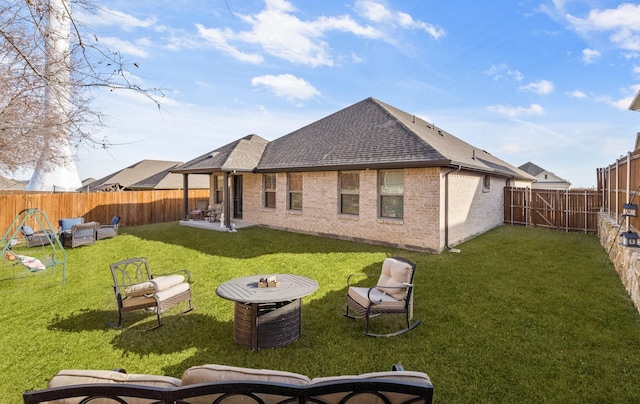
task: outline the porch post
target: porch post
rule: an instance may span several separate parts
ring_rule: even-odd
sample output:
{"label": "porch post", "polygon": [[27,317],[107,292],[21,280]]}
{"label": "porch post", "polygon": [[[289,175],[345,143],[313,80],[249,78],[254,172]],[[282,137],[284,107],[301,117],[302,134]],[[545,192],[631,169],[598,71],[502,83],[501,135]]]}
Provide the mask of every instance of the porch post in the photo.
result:
{"label": "porch post", "polygon": [[226,171],[224,173],[224,180],[225,184],[224,193],[224,224],[227,229],[231,228],[231,207],[230,194],[231,196],[230,187],[230,173]]}
{"label": "porch post", "polygon": [[188,174],[184,172],[183,177],[183,200],[184,216],[184,220],[187,221],[189,220],[188,196]]}

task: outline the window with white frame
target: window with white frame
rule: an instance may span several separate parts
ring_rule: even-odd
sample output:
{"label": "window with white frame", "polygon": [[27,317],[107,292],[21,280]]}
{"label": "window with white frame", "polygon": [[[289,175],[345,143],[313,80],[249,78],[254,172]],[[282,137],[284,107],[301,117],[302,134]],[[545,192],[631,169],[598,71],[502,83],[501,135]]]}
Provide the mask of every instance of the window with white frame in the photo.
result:
{"label": "window with white frame", "polygon": [[359,195],[360,191],[359,186],[359,173],[354,171],[345,171],[339,173],[340,185],[340,203],[339,212],[342,214],[359,215]]}
{"label": "window with white frame", "polygon": [[214,202],[215,204],[219,204],[223,203],[224,197],[224,177],[220,175],[216,175],[218,176],[214,176]]}
{"label": "window with white frame", "polygon": [[303,182],[303,177],[302,173],[289,173],[288,176],[288,209],[293,210],[302,210],[302,204],[303,200],[302,196]]}
{"label": "window with white frame", "polygon": [[269,174],[264,174],[264,208],[271,208],[276,209],[276,174],[271,173]]}
{"label": "window with white frame", "polygon": [[386,218],[403,219],[404,176],[404,172],[401,170],[380,170],[378,173],[378,180],[379,206],[380,218]]}

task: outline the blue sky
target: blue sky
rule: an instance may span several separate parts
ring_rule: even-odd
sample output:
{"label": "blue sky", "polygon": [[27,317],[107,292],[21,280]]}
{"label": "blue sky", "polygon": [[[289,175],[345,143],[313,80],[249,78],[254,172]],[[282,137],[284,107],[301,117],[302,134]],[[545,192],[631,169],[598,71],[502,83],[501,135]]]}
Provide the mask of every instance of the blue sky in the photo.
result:
{"label": "blue sky", "polygon": [[131,80],[143,86],[164,88],[161,110],[137,93],[94,91],[95,107],[107,115],[107,126],[96,137],[106,136],[114,146],[108,149],[79,149],[76,164],[81,178],[98,178],[145,159],[186,161],[254,132],[270,141],[371,96],[431,122],[470,143],[516,166],[530,161],[566,179],[576,187],[594,187],[597,169],[612,163],[633,148],[640,125],[640,113],[627,110],[640,85],[640,3],[605,1],[449,1],[351,0],[337,1],[265,0],[153,0],[106,0],[97,15],[76,14],[103,45],[120,51],[131,66]]}

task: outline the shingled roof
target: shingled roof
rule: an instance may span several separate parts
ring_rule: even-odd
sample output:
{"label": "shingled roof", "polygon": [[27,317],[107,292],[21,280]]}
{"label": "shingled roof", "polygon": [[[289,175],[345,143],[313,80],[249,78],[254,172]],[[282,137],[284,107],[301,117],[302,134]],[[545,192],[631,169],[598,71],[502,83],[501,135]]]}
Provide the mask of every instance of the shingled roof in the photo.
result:
{"label": "shingled roof", "polygon": [[368,98],[273,141],[268,144],[257,167],[258,171],[276,171],[341,170],[348,169],[445,166],[462,168],[511,178],[534,179],[530,175],[482,150],[467,143],[430,123],[373,98]]}
{"label": "shingled roof", "polygon": [[[182,176],[170,173],[171,169],[181,164],[181,162],[174,161],[152,160],[144,160],[88,184],[89,190],[100,190],[105,188],[105,186],[117,189],[179,189],[183,188]],[[205,178],[204,181],[190,186],[193,188],[208,188],[208,182]]]}
{"label": "shingled roof", "polygon": [[177,167],[171,170],[171,172],[178,173],[211,173],[213,170],[230,172],[235,170],[238,171],[252,171],[257,165],[268,142],[267,140],[257,135],[252,134],[200,156]]}

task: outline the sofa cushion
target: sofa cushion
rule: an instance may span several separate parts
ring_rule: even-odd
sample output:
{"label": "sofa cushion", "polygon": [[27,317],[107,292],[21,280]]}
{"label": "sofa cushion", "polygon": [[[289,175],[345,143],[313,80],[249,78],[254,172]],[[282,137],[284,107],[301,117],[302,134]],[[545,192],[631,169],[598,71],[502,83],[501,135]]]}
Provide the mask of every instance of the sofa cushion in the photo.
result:
{"label": "sofa cushion", "polygon": [[[386,380],[420,385],[430,388],[434,388],[428,375],[422,372],[408,371],[386,371],[382,372],[367,373],[359,375],[349,375],[325,377],[320,377],[312,379],[310,383],[311,385],[328,382],[348,382],[351,380],[377,380],[382,381]],[[366,393],[351,397],[348,401],[349,404],[382,404],[386,402],[376,395]],[[386,392],[385,395],[389,403],[403,403],[410,399],[414,396],[403,393]],[[323,402],[341,402],[350,392],[345,392],[335,393],[318,396]]]}
{"label": "sofa cushion", "polygon": [[382,271],[377,284],[377,289],[393,297],[397,300],[403,299],[406,295],[407,288],[400,288],[398,287],[411,281],[412,266],[408,263],[391,258],[388,258],[383,261]]}
{"label": "sofa cushion", "polygon": [[[201,383],[212,382],[231,382],[236,381],[259,382],[282,383],[299,386],[305,386],[311,381],[307,376],[289,372],[264,369],[255,369],[211,364],[207,365],[197,366],[187,369],[182,376],[182,385],[184,386]],[[285,402],[290,396],[283,396],[275,394],[257,393],[256,396],[260,401],[241,394],[226,397],[221,402],[228,404],[243,404],[261,402],[267,404],[272,404]],[[221,398],[221,394],[210,394],[212,395],[203,396],[196,398],[191,398],[186,401],[192,404],[210,404],[216,402]]]}
{"label": "sofa cushion", "polygon": [[157,277],[152,280],[127,287],[125,290],[126,295],[130,297],[136,297],[153,294],[157,291],[162,291],[184,282],[185,278],[183,275],[174,274],[174,275],[161,276]]}
{"label": "sofa cushion", "polygon": [[84,222],[84,218],[82,217],[79,217],[75,218],[66,218],[60,219],[59,223],[61,232],[66,231],[70,231],[75,224],[83,224]]}
{"label": "sofa cushion", "polygon": [[[48,388],[84,384],[104,383],[113,384],[121,384],[125,383],[166,388],[179,387],[181,383],[180,379],[167,376],[161,376],[142,374],[128,374],[115,371],[105,370],[72,370],[61,370],[52,378],[48,384]],[[75,398],[52,401],[48,403],[65,404],[73,404],[80,403],[83,398]],[[126,402],[132,404],[148,404],[152,400],[140,399],[131,399]],[[101,399],[91,400],[92,404],[114,403],[114,400]]]}
{"label": "sofa cushion", "polygon": [[190,368],[185,371],[182,377],[182,384],[185,385],[208,382],[229,381],[237,380],[248,381],[260,381],[291,384],[302,386],[308,384],[311,380],[305,375],[283,371],[264,369],[257,369],[237,367],[213,364],[195,366]]}

